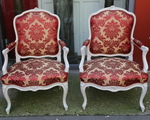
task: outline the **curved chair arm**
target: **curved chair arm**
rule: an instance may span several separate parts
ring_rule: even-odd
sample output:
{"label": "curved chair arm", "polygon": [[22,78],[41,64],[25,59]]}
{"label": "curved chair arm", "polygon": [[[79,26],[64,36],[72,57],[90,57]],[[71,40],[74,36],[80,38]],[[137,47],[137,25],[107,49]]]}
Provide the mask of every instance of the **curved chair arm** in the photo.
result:
{"label": "curved chair arm", "polygon": [[83,67],[85,58],[85,52],[86,48],[89,44],[90,43],[90,39],[88,39],[84,41],[81,48],[81,60],[79,66],[79,71],[82,72],[84,71]]}
{"label": "curved chair arm", "polygon": [[142,45],[140,49],[142,50],[142,54],[143,66],[143,72],[148,72],[148,63],[146,57],[147,53],[149,50],[149,48],[143,45]]}
{"label": "curved chair arm", "polygon": [[63,57],[65,65],[65,72],[68,72],[69,70],[69,63],[67,58],[68,52],[69,54],[69,50],[66,46],[66,43],[63,41],[59,40],[59,43],[63,50]]}
{"label": "curved chair arm", "polygon": [[12,50],[16,45],[16,42],[13,42],[11,43],[6,47],[7,48],[2,51],[4,58],[4,63],[2,67],[2,69],[3,75],[7,73],[7,69],[8,61],[8,52]]}
{"label": "curved chair arm", "polygon": [[148,63],[146,57],[147,53],[149,50],[149,48],[143,45],[143,44],[140,40],[134,39],[133,38],[133,43],[139,48],[142,50],[142,54],[143,66],[143,72],[147,72],[148,70]]}

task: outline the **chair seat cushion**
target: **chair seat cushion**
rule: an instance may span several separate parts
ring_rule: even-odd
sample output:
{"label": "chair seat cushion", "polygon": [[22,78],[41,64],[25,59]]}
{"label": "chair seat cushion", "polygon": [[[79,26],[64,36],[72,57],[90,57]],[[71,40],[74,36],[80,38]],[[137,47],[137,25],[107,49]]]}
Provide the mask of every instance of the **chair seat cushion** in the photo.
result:
{"label": "chair seat cushion", "polygon": [[49,85],[53,83],[59,82],[63,82],[67,81],[68,77],[68,73],[64,72],[64,68],[65,68],[63,64],[62,63],[55,60],[45,59],[31,59],[27,60],[16,63],[13,65],[11,67],[8,71],[8,73],[2,76],[1,81],[2,79],[3,84],[9,85],[26,86],[42,86]]}
{"label": "chair seat cushion", "polygon": [[105,57],[107,58],[97,58],[89,61],[85,63],[84,68],[84,72],[80,73],[80,78],[82,82],[89,83],[93,83],[102,86],[128,86],[137,83],[144,83],[148,81],[148,74],[141,71],[139,64],[135,63],[136,62],[131,61],[121,58],[109,58]]}

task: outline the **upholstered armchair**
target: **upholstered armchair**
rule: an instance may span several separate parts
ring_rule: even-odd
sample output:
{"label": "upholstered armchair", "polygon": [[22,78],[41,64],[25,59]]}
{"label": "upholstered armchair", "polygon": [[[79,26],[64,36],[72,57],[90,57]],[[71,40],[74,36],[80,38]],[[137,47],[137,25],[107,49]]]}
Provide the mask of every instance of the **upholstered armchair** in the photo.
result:
{"label": "upholstered armchair", "polygon": [[[129,12],[124,9],[113,6],[106,8],[102,9],[90,15],[88,23],[89,27],[89,37],[83,44],[81,48],[81,59],[79,67],[80,73],[80,86],[84,101],[82,105],[83,109],[85,109],[87,104],[86,87],[92,87],[96,88],[100,90],[104,90],[114,92],[121,91],[125,91],[133,88],[138,87],[142,88],[142,91],[139,102],[142,112],[144,112],[145,108],[143,102],[143,100],[147,91],[148,73],[147,75],[148,65],[146,58],[146,55],[149,49],[145,46],[138,40],[133,37],[134,30],[136,22],[136,18],[133,13]],[[141,69],[140,65],[133,61],[133,55],[134,45],[135,45],[142,50],[143,69]],[[87,49],[87,61],[85,61],[86,53]]]}
{"label": "upholstered armchair", "polygon": [[[5,59],[3,67],[2,66],[3,76],[1,77],[2,83],[2,88],[4,96],[7,102],[7,106],[6,111],[8,115],[11,107],[11,102],[8,93],[8,89],[14,88],[23,91],[29,91],[46,90],[52,88],[56,86],[61,86],[63,89],[63,103],[65,110],[69,109],[66,103],[66,98],[68,90],[68,78],[69,64],[67,59],[67,55],[69,51],[64,42],[60,40],[59,36],[60,26],[60,20],[58,16],[47,11],[40,9],[36,8],[34,9],[28,10],[19,15],[14,18],[13,24],[16,36],[16,40],[8,45],[7,48],[2,51]],[[15,47],[16,63],[11,66],[7,72],[8,58],[8,53]],[[64,65],[61,61],[61,47],[63,51]]]}

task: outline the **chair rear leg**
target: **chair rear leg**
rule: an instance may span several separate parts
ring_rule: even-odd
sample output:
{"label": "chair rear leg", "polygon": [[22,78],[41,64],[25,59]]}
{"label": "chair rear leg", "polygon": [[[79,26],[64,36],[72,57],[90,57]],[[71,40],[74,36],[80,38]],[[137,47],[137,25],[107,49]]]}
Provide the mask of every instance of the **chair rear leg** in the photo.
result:
{"label": "chair rear leg", "polygon": [[7,104],[6,113],[9,114],[10,113],[11,103],[10,98],[8,94],[8,88],[6,86],[2,86],[4,87],[1,89],[3,89],[3,93],[5,98],[7,102]]}

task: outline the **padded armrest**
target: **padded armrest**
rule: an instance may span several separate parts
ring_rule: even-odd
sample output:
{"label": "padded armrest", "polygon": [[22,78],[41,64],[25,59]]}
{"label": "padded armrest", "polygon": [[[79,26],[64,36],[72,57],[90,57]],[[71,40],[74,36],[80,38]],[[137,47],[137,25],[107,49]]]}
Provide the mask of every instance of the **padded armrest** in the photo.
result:
{"label": "padded armrest", "polygon": [[90,40],[88,39],[84,41],[82,45],[82,46],[86,46],[87,48],[88,44],[89,46]]}
{"label": "padded armrest", "polygon": [[6,48],[10,49],[9,50],[9,51],[13,49],[16,45],[16,42],[11,42]]}
{"label": "padded armrest", "polygon": [[59,43],[63,49],[63,47],[66,47],[66,43],[64,41],[60,40],[59,39]]}
{"label": "padded armrest", "polygon": [[143,44],[140,40],[134,39],[133,38],[133,43],[137,46],[141,48],[143,45]]}

